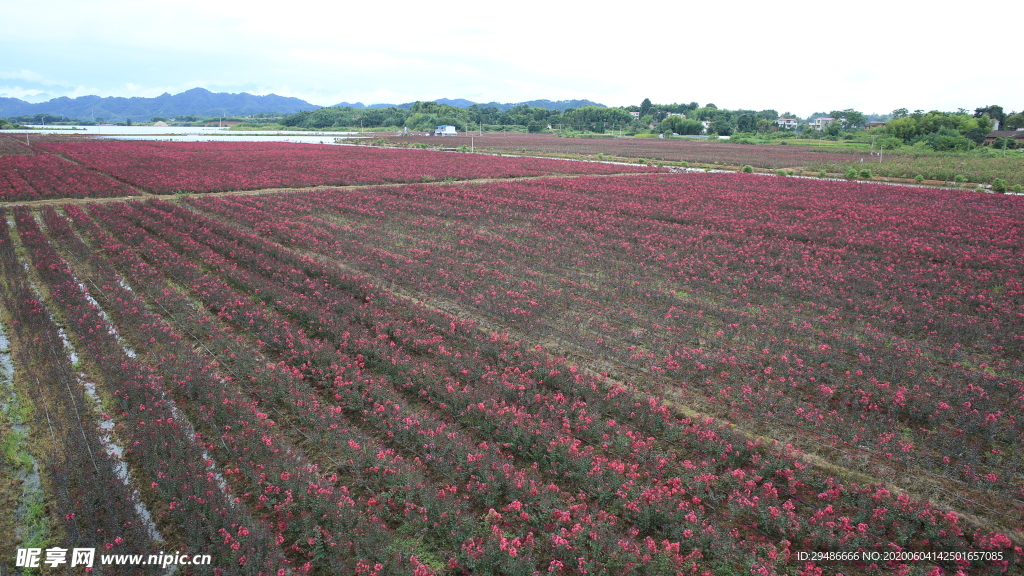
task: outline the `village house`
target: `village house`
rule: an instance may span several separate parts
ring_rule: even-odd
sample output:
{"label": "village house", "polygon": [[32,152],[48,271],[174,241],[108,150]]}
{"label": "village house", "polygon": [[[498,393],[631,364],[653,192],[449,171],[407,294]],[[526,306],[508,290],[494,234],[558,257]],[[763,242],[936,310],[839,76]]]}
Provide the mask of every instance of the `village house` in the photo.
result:
{"label": "village house", "polygon": [[1019,129],[1017,130],[995,130],[986,135],[984,142],[985,145],[993,145],[998,139],[1005,138],[1009,138],[1014,140],[1020,145],[1024,145],[1024,129]]}

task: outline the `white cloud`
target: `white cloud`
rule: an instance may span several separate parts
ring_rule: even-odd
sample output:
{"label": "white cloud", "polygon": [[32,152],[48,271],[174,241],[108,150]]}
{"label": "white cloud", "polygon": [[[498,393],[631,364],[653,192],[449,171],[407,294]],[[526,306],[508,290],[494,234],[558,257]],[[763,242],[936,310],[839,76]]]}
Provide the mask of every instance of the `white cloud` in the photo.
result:
{"label": "white cloud", "polygon": [[[638,104],[646,96],[657,102],[713,102],[722,107],[788,110],[800,115],[851,107],[867,112],[886,112],[899,107],[952,110],[997,103],[1011,110],[1020,105],[1014,83],[991,81],[1005,75],[1005,58],[977,58],[962,42],[948,41],[950,15],[907,0],[864,0],[854,13],[844,7],[784,0],[770,6],[773,16],[765,16],[762,4],[741,0],[699,4],[658,12],[659,5],[640,13],[541,0],[523,0],[513,6],[457,0],[442,5],[419,3],[388,10],[371,3],[336,3],[285,13],[268,0],[180,0],[174,3],[140,3],[135,0],[99,0],[89,3],[48,0],[46,25],[6,29],[0,40],[5,69],[0,72],[7,94],[156,96],[201,86],[216,91],[295,96],[315,104],[401,102],[442,97],[508,102],[536,99],[584,98],[610,105]],[[39,8],[17,1],[4,9],[8,21],[33,21]],[[991,14],[1010,13],[1017,5],[1009,0],[993,0],[985,9]]]}
{"label": "white cloud", "polygon": [[52,98],[52,95],[42,90],[36,89],[27,89],[20,86],[0,86],[0,97],[16,98],[24,101],[33,103],[44,102]]}
{"label": "white cloud", "polygon": [[22,69],[15,71],[0,71],[0,79],[5,80],[21,80],[34,83],[43,84],[53,84],[46,81],[42,75],[36,72],[29,70]]}

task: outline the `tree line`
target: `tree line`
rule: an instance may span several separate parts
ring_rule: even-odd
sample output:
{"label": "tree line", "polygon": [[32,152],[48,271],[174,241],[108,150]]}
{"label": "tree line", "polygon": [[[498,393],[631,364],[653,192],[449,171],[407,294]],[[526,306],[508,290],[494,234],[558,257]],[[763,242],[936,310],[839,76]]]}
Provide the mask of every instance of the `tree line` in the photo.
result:
{"label": "tree line", "polygon": [[[296,113],[279,120],[283,126],[311,129],[346,128],[408,128],[412,130],[430,130],[439,125],[451,125],[461,130],[510,128],[534,132],[551,129],[601,133],[616,131],[631,134],[664,128],[679,134],[701,134],[707,131],[726,136],[737,130],[748,131],[771,128],[779,114],[773,110],[725,110],[711,104],[702,106],[696,102],[685,104],[654,104],[646,98],[639,106],[614,107],[586,106],[559,111],[521,104],[504,111],[496,107],[474,104],[466,109],[433,102],[416,102],[407,109],[398,107],[367,109],[347,107],[332,107]],[[705,128],[704,121],[710,122],[710,127]]]}

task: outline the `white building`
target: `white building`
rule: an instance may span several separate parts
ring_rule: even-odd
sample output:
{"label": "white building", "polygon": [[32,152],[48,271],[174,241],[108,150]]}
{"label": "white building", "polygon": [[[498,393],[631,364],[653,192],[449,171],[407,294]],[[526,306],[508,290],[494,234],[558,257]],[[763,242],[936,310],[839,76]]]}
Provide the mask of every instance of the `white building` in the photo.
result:
{"label": "white building", "polygon": [[814,120],[810,125],[816,129],[822,130],[826,127],[837,120],[835,118],[825,117],[821,117]]}
{"label": "white building", "polygon": [[796,129],[799,124],[799,120],[795,118],[780,118],[776,120],[777,127],[785,129]]}
{"label": "white building", "polygon": [[432,135],[439,136],[457,136],[458,134],[455,127],[450,125],[437,126],[437,127]]}

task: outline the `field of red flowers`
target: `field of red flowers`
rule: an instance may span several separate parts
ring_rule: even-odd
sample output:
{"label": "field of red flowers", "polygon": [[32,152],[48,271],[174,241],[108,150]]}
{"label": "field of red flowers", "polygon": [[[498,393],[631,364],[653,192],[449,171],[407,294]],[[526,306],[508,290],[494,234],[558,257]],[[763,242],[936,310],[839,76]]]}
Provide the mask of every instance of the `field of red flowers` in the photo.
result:
{"label": "field of red flowers", "polygon": [[39,148],[65,157],[156,194],[170,194],[178,192],[209,192],[289,187],[334,186],[380,183],[398,183],[489,178],[507,178],[559,174],[607,174],[656,170],[637,166],[620,166],[598,163],[565,162],[545,159],[456,154],[425,150],[400,150],[347,146],[268,143],[104,141],[92,142],[43,144]]}
{"label": "field of red flowers", "polygon": [[0,156],[0,201],[26,201],[65,198],[110,197],[137,195],[129,187],[108,177],[49,154],[10,154]]}
{"label": "field of red flowers", "polygon": [[834,175],[844,175],[850,168],[871,170],[874,177],[894,178],[911,180],[921,174],[926,180],[952,182],[959,176],[969,183],[989,185],[996,178],[1005,179],[1009,185],[1024,184],[1024,165],[1017,154],[1004,157],[948,152],[943,153],[922,151],[887,153],[883,157],[873,156],[865,150],[796,145],[754,145],[717,141],[649,138],[614,138],[610,137],[564,138],[551,134],[495,133],[438,138],[410,135],[382,135],[375,142],[385,141],[392,145],[417,145],[455,147],[473,145],[478,150],[491,152],[525,154],[535,153],[589,157],[601,156],[626,160],[646,159],[650,164],[662,161],[695,163],[704,166],[740,167],[746,165],[767,169],[795,169],[816,174],[822,170]]}
{"label": "field of red flowers", "polygon": [[[1020,573],[1024,507],[1024,370],[1022,364],[1024,222],[1020,198],[750,175],[651,173],[516,181],[447,183],[0,208],[0,310],[16,368],[15,381],[36,413],[36,455],[51,488],[52,544],[136,554],[173,549],[214,556],[209,574],[523,575],[556,574],[968,575]],[[389,151],[397,161],[380,161],[371,176],[415,171],[420,151]],[[166,151],[165,181],[188,181],[182,155],[153,145],[153,163]],[[113,173],[115,156],[69,148],[59,153]],[[225,166],[256,166],[270,158],[225,151]],[[455,165],[449,174],[478,174],[498,165]],[[520,167],[558,174],[574,170],[551,162]],[[280,165],[282,178],[300,178],[297,161]],[[83,393],[94,382],[97,405]]]}
{"label": "field of red flowers", "polygon": [[[262,236],[343,260],[362,272],[450,302],[524,334],[568,342],[598,354],[606,363],[662,376],[670,391],[715,407],[730,420],[754,417],[808,430],[831,445],[858,450],[866,443],[874,454],[1018,500],[1023,496],[1021,457],[1011,454],[1022,431],[1021,310],[1024,306],[1020,248],[1022,220],[1017,199],[966,198],[950,192],[893,191],[891,187],[733,175],[692,175],[603,181],[579,179],[463,187],[360,191],[352,195],[312,194],[286,203],[270,197],[209,200],[195,205],[247,224]],[[386,215],[391,225],[372,223]],[[900,205],[887,203],[899,193]]]}

